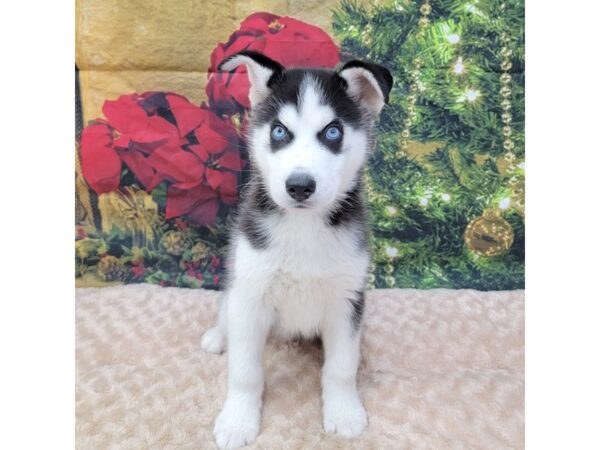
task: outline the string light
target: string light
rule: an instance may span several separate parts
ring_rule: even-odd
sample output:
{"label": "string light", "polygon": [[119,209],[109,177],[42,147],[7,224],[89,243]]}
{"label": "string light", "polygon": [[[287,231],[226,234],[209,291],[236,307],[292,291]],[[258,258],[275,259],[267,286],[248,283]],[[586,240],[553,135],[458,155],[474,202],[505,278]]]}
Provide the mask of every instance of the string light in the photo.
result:
{"label": "string light", "polygon": [[424,197],[419,200],[419,204],[422,206],[427,206],[428,204],[428,200],[429,202],[428,198]]}
{"label": "string light", "polygon": [[442,200],[447,202],[450,201],[451,197],[450,194],[446,193],[442,193],[444,194],[441,194],[441,198]]}
{"label": "string light", "polygon": [[468,89],[466,93],[466,99],[470,102],[474,102],[480,95],[479,91],[471,89]]}
{"label": "string light", "polygon": [[448,42],[452,44],[457,44],[460,40],[460,36],[457,34],[451,34],[447,36],[447,38]]}
{"label": "string light", "polygon": [[395,216],[397,213],[397,208],[393,206],[386,206],[386,208],[385,209],[387,214],[391,216]]}
{"label": "string light", "polygon": [[455,74],[462,74],[464,71],[464,66],[463,62],[462,57],[459,57],[453,68]]}
{"label": "string light", "polygon": [[395,247],[389,246],[385,248],[385,252],[386,254],[389,258],[393,258],[397,257],[399,252],[397,248]]}
{"label": "string light", "polygon": [[498,205],[500,209],[505,210],[509,208],[511,204],[511,199],[509,198],[504,198],[500,200]]}

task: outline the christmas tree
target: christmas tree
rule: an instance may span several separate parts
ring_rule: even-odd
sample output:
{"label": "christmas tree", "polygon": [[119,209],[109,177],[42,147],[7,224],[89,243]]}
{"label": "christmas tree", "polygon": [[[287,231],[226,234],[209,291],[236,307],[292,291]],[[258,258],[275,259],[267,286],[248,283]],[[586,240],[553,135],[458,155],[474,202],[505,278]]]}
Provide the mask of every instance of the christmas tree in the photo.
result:
{"label": "christmas tree", "polygon": [[366,176],[373,229],[373,270],[370,280],[372,286],[429,288],[434,287],[472,288],[485,290],[524,288],[524,0],[457,0],[389,1],[365,7],[346,0],[334,12],[333,26],[344,60],[356,58],[371,60],[390,68],[396,82],[388,105],[383,111],[379,126],[379,143],[370,160]]}

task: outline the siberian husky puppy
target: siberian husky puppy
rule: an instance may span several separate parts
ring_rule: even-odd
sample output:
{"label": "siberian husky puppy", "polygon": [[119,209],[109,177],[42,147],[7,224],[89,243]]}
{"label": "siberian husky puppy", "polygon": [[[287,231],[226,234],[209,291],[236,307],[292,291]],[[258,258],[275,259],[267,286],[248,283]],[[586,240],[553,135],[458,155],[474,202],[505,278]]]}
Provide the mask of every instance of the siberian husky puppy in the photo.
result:
{"label": "siberian husky puppy", "polygon": [[323,343],[325,360],[321,375],[322,387],[323,424],[325,431],[351,437],[359,435],[367,424],[367,416],[357,392],[356,381],[366,278],[369,264],[368,229],[361,171],[374,144],[374,123],[389,95],[393,81],[390,72],[379,65],[352,60],[338,70],[287,68],[259,53],[244,51],[225,60],[218,70],[230,71],[245,64],[250,81],[249,151],[251,162],[250,181],[243,195],[232,236],[227,287],[221,303],[218,324],[203,334],[202,346],[206,351],[218,353],[228,350],[228,392],[213,432],[219,448],[235,448],[254,442],[259,433],[264,379],[262,362],[265,343],[271,330],[289,336],[320,337]]}

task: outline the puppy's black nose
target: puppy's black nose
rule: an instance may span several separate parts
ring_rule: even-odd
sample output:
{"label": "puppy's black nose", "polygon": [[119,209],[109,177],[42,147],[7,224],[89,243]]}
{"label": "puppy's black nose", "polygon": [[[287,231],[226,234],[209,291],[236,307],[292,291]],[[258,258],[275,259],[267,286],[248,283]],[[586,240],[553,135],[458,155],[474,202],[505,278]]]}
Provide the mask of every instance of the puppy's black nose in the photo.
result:
{"label": "puppy's black nose", "polygon": [[286,181],[286,189],[288,193],[291,197],[299,202],[303,201],[312,195],[315,191],[316,187],[316,183],[313,177],[307,174],[303,173],[299,173],[297,174],[292,174]]}

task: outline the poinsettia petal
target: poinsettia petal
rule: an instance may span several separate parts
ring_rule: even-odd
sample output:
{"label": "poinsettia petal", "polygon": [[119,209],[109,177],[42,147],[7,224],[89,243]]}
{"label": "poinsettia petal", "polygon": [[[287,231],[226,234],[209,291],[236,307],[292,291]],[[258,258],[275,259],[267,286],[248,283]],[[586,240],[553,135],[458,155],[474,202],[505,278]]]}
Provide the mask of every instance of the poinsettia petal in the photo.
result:
{"label": "poinsettia petal", "polygon": [[223,172],[218,171],[210,168],[206,168],[206,179],[209,186],[215,190],[219,187],[223,180]]}
{"label": "poinsettia petal", "polygon": [[147,159],[148,163],[157,171],[177,182],[186,182],[200,179],[204,171],[204,166],[197,156],[190,152],[185,151],[181,149],[176,149],[171,147],[163,146],[152,153]]}
{"label": "poinsettia petal", "polygon": [[114,142],[114,147],[124,148],[128,147],[131,141],[127,135],[120,135]]}
{"label": "poinsettia petal", "polygon": [[181,140],[177,127],[162,117],[158,116],[150,116],[152,117],[147,117],[145,122],[140,124],[136,129],[130,131],[129,134],[131,140],[141,143],[146,143],[161,142],[166,143],[172,146],[180,146]]}
{"label": "poinsettia petal", "polygon": [[205,162],[209,159],[209,155],[202,145],[195,145],[191,144],[193,145],[188,145],[188,148],[195,154],[204,162]]}
{"label": "poinsettia petal", "polygon": [[197,226],[204,226],[211,225],[214,223],[219,209],[220,203],[217,199],[211,199],[198,203],[188,215],[188,219],[191,224]]}
{"label": "poinsettia petal", "polygon": [[121,159],[133,173],[143,186],[148,190],[155,177],[156,173],[155,169],[149,165],[142,153],[132,150],[120,150],[118,153]]}
{"label": "poinsettia petal", "polygon": [[121,160],[112,146],[112,140],[111,131],[106,124],[98,123],[86,127],[82,132],[80,146],[80,154],[81,166],[84,178],[90,187],[98,194],[114,191],[118,187],[120,180],[121,164]]}
{"label": "poinsettia petal", "polygon": [[168,187],[167,192],[167,196],[165,218],[169,219],[187,214],[191,211],[199,200],[190,189],[181,189],[175,184]]}
{"label": "poinsettia petal", "polygon": [[237,152],[233,151],[226,152],[217,159],[218,164],[226,168],[237,171],[241,170],[242,166],[242,161]]}
{"label": "poinsettia petal", "polygon": [[149,183],[145,188],[147,192],[151,192],[152,190],[156,188],[156,186],[166,179],[165,175],[159,172],[155,172],[155,173],[152,179]]}
{"label": "poinsettia petal", "polygon": [[227,204],[234,204],[237,200],[238,196],[237,189],[238,180],[236,175],[232,173],[228,172],[222,172],[223,180],[219,188],[220,197],[223,202]]}
{"label": "poinsettia petal", "polygon": [[199,107],[191,103],[185,98],[181,96],[173,94],[166,95],[166,97],[172,113],[175,118],[181,136],[185,136],[194,129],[198,127],[205,119],[207,112]]}
{"label": "poinsettia petal", "polygon": [[262,31],[268,31],[268,24],[280,18],[279,16],[265,12],[258,12],[248,16],[240,25],[240,29],[244,30],[249,29],[254,29]]}
{"label": "poinsettia petal", "polygon": [[204,122],[200,127],[196,129],[194,133],[199,143],[207,152],[212,153],[217,153],[224,150],[229,144],[228,140],[219,133],[209,126],[208,122]]}
{"label": "poinsettia petal", "polygon": [[197,156],[190,152],[182,151],[175,154],[171,160],[174,165],[181,173],[181,175],[178,181],[185,182],[193,181],[201,179],[201,178],[204,173],[205,167],[203,163],[199,160]]}
{"label": "poinsettia petal", "polygon": [[187,214],[191,211],[200,203],[209,200],[217,198],[217,194],[209,187],[199,182],[193,183],[179,183],[171,185],[167,191],[167,201],[165,217],[168,219]]}
{"label": "poinsettia petal", "polygon": [[138,103],[145,111],[148,115],[152,115],[157,114],[159,109],[166,109],[170,107],[166,99],[166,94],[168,94],[164,92],[150,91],[146,91],[137,98]]}
{"label": "poinsettia petal", "polygon": [[140,128],[144,128],[148,117],[146,113],[134,97],[135,95],[121,95],[118,99],[113,101],[109,100],[105,101],[102,110],[109,123],[118,130],[123,133],[130,133]]}
{"label": "poinsettia petal", "polygon": [[205,185],[204,180],[195,180],[197,181],[184,182],[178,183],[173,186],[175,186],[179,189],[184,190],[198,189],[198,191],[204,193],[202,194],[206,194],[204,191],[208,192],[209,191],[213,192],[210,188]]}

